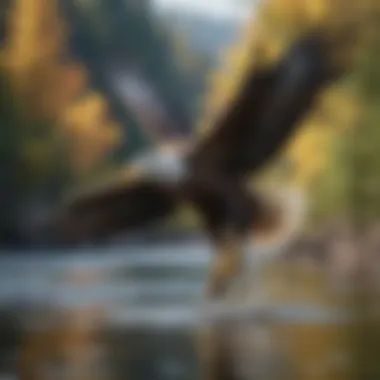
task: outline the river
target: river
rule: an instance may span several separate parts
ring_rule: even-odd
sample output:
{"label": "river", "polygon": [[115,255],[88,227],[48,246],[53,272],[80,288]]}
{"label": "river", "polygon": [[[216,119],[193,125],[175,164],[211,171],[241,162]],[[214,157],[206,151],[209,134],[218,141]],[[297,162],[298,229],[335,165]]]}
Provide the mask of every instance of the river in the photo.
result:
{"label": "river", "polygon": [[[84,247],[80,249],[60,251],[20,252],[15,255],[3,251],[0,257],[0,305],[2,309],[13,308],[14,314],[25,326],[30,327],[35,322],[44,325],[46,315],[41,313],[47,305],[56,309],[74,310],[97,305],[106,311],[105,319],[112,342],[111,346],[112,366],[117,367],[119,373],[132,372],[135,379],[180,380],[194,379],[198,371],[194,333],[201,314],[205,284],[212,257],[211,247],[205,240],[190,238],[176,243],[164,242],[153,244],[137,243],[100,248]],[[255,285],[266,290],[260,300],[270,311],[271,317],[258,323],[265,332],[265,341],[259,351],[270,343],[276,347],[282,347],[282,353],[298,372],[297,378],[327,380],[341,378],[347,355],[342,344],[342,324],[338,317],[334,317],[333,301],[326,290],[323,276],[317,268],[292,269],[275,266],[270,260],[262,268],[263,276]],[[257,339],[259,333],[252,323],[249,328]],[[263,356],[275,361],[272,351]],[[254,297],[248,297],[244,301],[256,302]],[[257,289],[244,289],[253,294]],[[260,363],[265,362],[261,355]]]}

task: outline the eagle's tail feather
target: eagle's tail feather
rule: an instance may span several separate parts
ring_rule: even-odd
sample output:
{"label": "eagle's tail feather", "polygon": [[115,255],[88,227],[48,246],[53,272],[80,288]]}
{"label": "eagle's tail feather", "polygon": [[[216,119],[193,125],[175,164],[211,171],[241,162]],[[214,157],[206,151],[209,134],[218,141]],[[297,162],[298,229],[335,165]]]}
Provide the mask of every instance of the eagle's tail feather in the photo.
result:
{"label": "eagle's tail feather", "polygon": [[254,224],[252,230],[252,244],[256,247],[261,247],[280,248],[291,242],[302,226],[306,210],[306,204],[302,193],[295,189],[287,189],[273,196],[270,200],[263,202],[260,216]]}

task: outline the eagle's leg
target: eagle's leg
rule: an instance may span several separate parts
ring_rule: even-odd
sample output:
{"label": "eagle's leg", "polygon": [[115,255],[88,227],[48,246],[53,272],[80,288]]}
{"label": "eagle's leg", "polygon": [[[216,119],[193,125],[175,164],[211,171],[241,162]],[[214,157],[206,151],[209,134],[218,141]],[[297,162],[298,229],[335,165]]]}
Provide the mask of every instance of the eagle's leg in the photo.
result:
{"label": "eagle's leg", "polygon": [[[202,380],[236,380],[236,371],[229,333],[231,326],[226,326],[222,323],[212,323],[201,330],[199,350],[201,374]],[[243,252],[241,248],[241,238],[235,234],[225,234],[224,239],[219,239],[218,250],[213,262],[207,290],[208,300],[212,300],[225,298],[232,281],[236,278],[242,266],[243,258]]]}
{"label": "eagle's leg", "polygon": [[242,243],[251,224],[256,211],[251,199],[243,187],[221,176],[207,176],[206,175],[189,178],[185,186],[186,190],[186,197],[199,213],[207,231],[216,248],[216,254],[213,261],[207,292],[207,296],[211,298],[219,298],[224,295],[232,278],[237,274],[241,266],[243,256],[242,247]]}
{"label": "eagle's leg", "polygon": [[[203,218],[207,232],[214,243],[217,251],[213,259],[211,270],[208,280],[206,292],[207,300],[212,301],[225,297],[232,281],[238,275],[243,263],[243,254],[242,245],[244,240],[242,236],[246,234],[246,226],[250,225],[252,214],[251,204],[247,200],[239,186],[217,176],[207,177],[192,178],[187,184],[187,196]],[[229,327],[213,323],[201,329],[198,350],[202,380],[236,380],[231,344],[228,331]]]}
{"label": "eagle's leg", "polygon": [[241,245],[241,237],[231,233],[226,236],[218,245],[217,253],[212,266],[208,287],[208,295],[210,299],[221,298],[225,296],[231,283],[237,276],[243,264],[243,251]]}

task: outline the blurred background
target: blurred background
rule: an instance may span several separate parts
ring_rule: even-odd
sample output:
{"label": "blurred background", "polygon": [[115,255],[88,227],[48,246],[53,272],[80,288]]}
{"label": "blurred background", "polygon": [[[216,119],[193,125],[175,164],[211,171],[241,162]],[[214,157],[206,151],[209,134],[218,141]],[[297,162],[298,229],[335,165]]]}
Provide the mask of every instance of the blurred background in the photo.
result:
{"label": "blurred background", "polygon": [[[182,214],[166,224],[98,246],[70,247],[36,228],[69,190],[127,170],[132,157],[165,141],[205,134],[241,86],[247,68],[254,62],[274,62],[296,37],[312,25],[341,23],[356,14],[358,32],[370,31],[373,38],[363,40],[355,48],[356,67],[342,80],[327,90],[285,152],[261,174],[259,180],[273,188],[292,186],[307,200],[308,209],[299,231],[284,248],[271,245],[258,249],[257,257],[263,257],[234,301],[240,304],[260,304],[273,317],[234,326],[233,341],[239,379],[380,379],[377,300],[380,241],[380,20],[378,1],[278,0],[0,0],[0,379],[64,379],[197,379],[200,374],[197,340],[198,322],[212,251],[192,215]],[[358,317],[354,324],[346,317]]]}

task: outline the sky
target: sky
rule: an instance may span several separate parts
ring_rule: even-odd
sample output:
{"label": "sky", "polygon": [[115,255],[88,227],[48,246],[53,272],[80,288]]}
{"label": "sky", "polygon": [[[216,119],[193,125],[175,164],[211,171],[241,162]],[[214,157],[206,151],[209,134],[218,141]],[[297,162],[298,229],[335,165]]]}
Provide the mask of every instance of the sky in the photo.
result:
{"label": "sky", "polygon": [[153,0],[157,7],[164,9],[173,9],[186,11],[197,12],[220,18],[228,18],[245,19],[250,17],[252,13],[252,5],[253,1],[241,0]]}

